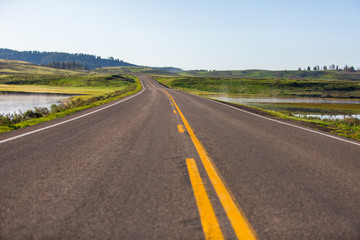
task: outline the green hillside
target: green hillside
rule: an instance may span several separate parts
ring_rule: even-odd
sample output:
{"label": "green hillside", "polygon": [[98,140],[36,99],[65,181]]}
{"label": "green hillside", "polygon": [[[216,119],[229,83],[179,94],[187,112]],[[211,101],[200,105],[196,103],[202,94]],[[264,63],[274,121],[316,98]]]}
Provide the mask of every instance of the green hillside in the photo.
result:
{"label": "green hillside", "polygon": [[166,68],[154,68],[150,67],[134,66],[126,66],[122,67],[107,67],[94,69],[89,72],[100,74],[127,74],[131,75],[136,74],[146,74],[156,76],[178,76],[179,72],[175,72],[166,70]]}
{"label": "green hillside", "polygon": [[0,60],[0,92],[37,92],[58,93],[87,94],[90,96],[112,92],[133,84],[127,77],[120,75],[90,73],[65,70],[58,69],[35,65],[31,63],[11,60]]}
{"label": "green hillside", "polygon": [[265,79],[300,79],[323,80],[339,80],[360,81],[360,72],[333,71],[279,71],[257,70],[246,70],[224,71],[203,71],[184,71],[178,75],[184,76],[203,77],[215,77],[238,78],[242,78]]}
{"label": "green hillside", "polygon": [[162,68],[145,67],[137,66],[127,66],[123,67],[107,67],[94,69],[90,72],[102,74],[145,74],[154,76],[185,77],[194,77],[217,78],[256,79],[280,79],[303,80],[332,80],[355,81],[360,81],[360,72],[334,71],[280,71],[258,70],[244,70],[222,71],[191,70],[189,71],[168,71]]}
{"label": "green hillside", "polygon": [[138,79],[134,77],[117,74],[110,75],[62,70],[35,65],[27,62],[8,60],[0,60],[0,94],[17,93],[58,93],[80,95],[82,96],[72,97],[57,105],[52,105],[51,108],[37,108],[18,113],[4,115],[0,113],[0,133],[50,120],[74,113],[78,111],[103,104],[135,93],[141,90],[141,85]]}
{"label": "green hillside", "polygon": [[0,59],[0,77],[5,77],[11,75],[37,74],[40,75],[70,75],[79,74],[79,72],[58,69],[40,66],[32,63],[21,61]]}
{"label": "green hillside", "polygon": [[65,63],[72,62],[80,64],[87,68],[91,69],[96,68],[110,66],[136,66],[133,64],[131,64],[118,59],[115,59],[112,57],[105,59],[98,56],[87,54],[78,53],[74,54],[61,52],[51,52],[29,51],[19,51],[8,49],[0,48],[0,59],[5,59],[25,61],[40,65],[55,63]]}

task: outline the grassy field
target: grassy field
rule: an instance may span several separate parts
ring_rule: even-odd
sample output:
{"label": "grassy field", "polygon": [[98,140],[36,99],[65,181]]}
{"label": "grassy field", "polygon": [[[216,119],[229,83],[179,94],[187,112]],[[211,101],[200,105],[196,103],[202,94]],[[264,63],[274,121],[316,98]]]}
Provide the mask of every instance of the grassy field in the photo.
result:
{"label": "grassy field", "polygon": [[230,78],[219,78],[197,77],[178,77],[174,78],[164,77],[157,77],[156,80],[173,88],[192,91],[196,91],[198,94],[207,95],[213,95],[246,96],[250,97],[254,96],[273,97],[308,97],[343,98],[360,98],[360,82],[356,81],[332,80],[305,80],[283,79],[252,79]]}
{"label": "grassy field", "polygon": [[[37,93],[49,93],[70,94],[78,94],[95,95],[99,95],[110,92],[113,90],[111,88],[83,87],[61,87],[42,85],[12,85],[0,84],[0,92],[16,92]],[[124,87],[119,87],[122,88]]]}
{"label": "grassy field", "polygon": [[331,71],[278,71],[256,70],[249,70],[227,71],[203,71],[199,70],[197,71],[185,71],[180,73],[179,76],[194,77],[199,77],[232,78],[236,78],[259,79],[297,79],[320,80],[339,80],[356,81],[360,81],[360,72]]}
{"label": "grassy field", "polygon": [[83,94],[91,96],[99,95],[123,89],[129,85],[134,83],[133,79],[122,75],[95,75],[91,74],[83,75],[45,75],[23,74],[21,75],[11,76],[4,78],[0,78],[0,92],[5,92],[9,91],[16,92],[34,92],[39,93],[43,92],[50,93]]}
{"label": "grassy field", "polygon": [[92,73],[103,74],[144,74],[156,77],[189,77],[212,78],[223,78],[250,79],[266,79],[270,80],[281,79],[304,80],[332,80],[355,81],[360,81],[360,72],[331,71],[278,71],[256,70],[245,70],[223,71],[189,70],[191,71],[173,72],[165,71],[157,68],[145,67],[135,66],[137,67],[107,67],[91,70]]}
{"label": "grassy field", "polygon": [[[113,93],[108,94],[90,98],[83,100],[79,98],[75,98],[70,102],[65,103],[64,106],[60,105],[48,110],[43,111],[41,108],[40,111],[36,111],[30,110],[24,113],[15,117],[22,119],[18,122],[12,122],[14,114],[12,117],[2,116],[0,113],[0,133],[37,124],[55,119],[87,109],[93,107],[99,106],[106,103],[128,96],[136,93],[142,89],[142,87],[138,79],[134,79],[134,84],[122,90],[117,91]],[[29,113],[33,114],[39,113],[39,115],[35,115],[35,117],[27,117],[31,114],[28,114]],[[42,111],[45,114],[41,114]]]}
{"label": "grassy field", "polygon": [[262,103],[260,104],[253,104],[253,106],[275,111],[302,114],[306,115],[306,114],[329,115],[347,115],[360,114],[360,104],[340,104],[308,103]]}
{"label": "grassy field", "polygon": [[49,93],[84,94],[94,96],[103,94],[126,88],[128,85],[134,83],[132,79],[122,75],[119,75],[119,71],[113,70],[111,74],[104,73],[102,74],[90,73],[62,70],[35,65],[27,62],[7,60],[0,60],[0,92],[33,92],[40,93],[44,92]]}
{"label": "grassy field", "polygon": [[48,75],[76,75],[80,74],[79,72],[64,70],[51,68],[40,66],[27,62],[11,60],[8,60],[0,59],[0,77],[6,77],[11,75],[24,74]]}
{"label": "grassy field", "polygon": [[[221,71],[191,70],[190,71],[174,72],[165,71],[160,69],[148,67],[134,66],[129,66],[127,67],[105,67],[91,70],[90,73],[107,75],[120,74],[126,74],[130,75],[137,74],[145,74],[157,76],[199,77],[216,78],[231,78],[254,79],[296,79],[319,80],[335,80],[356,81],[360,81],[360,72],[330,71],[279,71],[257,70],[243,70]],[[8,60],[0,60],[0,77],[17,74],[58,75],[74,75],[85,74],[84,72],[70,71],[44,67],[32,64],[27,62]]]}
{"label": "grassy field", "polygon": [[136,77],[122,75],[118,73],[110,75],[87,73],[83,73],[53,69],[17,61],[10,61],[6,60],[1,62],[0,83],[0,93],[24,92],[39,93],[46,93],[79,94],[80,96],[74,97],[59,105],[52,106],[51,109],[47,109],[41,108],[29,110],[23,113],[9,114],[4,116],[0,114],[0,132],[4,132],[20,128],[61,117],[85,109],[103,104],[135,93],[141,90],[142,86]]}
{"label": "grassy field", "polygon": [[177,76],[177,73],[174,73],[154,68],[148,67],[131,66],[127,66],[125,67],[106,67],[102,68],[94,69],[90,71],[91,73],[102,74],[120,74],[131,75],[144,74],[154,76]]}

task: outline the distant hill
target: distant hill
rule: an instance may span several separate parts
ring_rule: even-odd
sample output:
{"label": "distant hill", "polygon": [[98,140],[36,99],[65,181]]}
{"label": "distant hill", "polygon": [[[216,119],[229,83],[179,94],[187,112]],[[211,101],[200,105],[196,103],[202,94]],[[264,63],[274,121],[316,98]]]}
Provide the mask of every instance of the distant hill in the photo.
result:
{"label": "distant hill", "polygon": [[22,75],[26,74],[45,75],[70,75],[81,74],[80,72],[58,69],[41,66],[31,63],[22,61],[12,60],[8,60],[0,59],[0,78],[6,77],[12,75]]}
{"label": "distant hill", "polygon": [[137,66],[123,61],[112,57],[105,59],[98,56],[91,55],[87,54],[73,54],[61,52],[51,52],[29,51],[19,51],[8,49],[0,48],[0,59],[17,60],[30,62],[39,65],[43,65],[55,63],[67,63],[69,62],[81,64],[81,65],[90,69],[104,67],[127,66]]}
{"label": "distant hill", "polygon": [[205,77],[236,78],[265,79],[309,79],[316,80],[314,79],[333,80],[341,80],[356,81],[360,81],[360,72],[333,71],[328,70],[326,71],[280,71],[258,70],[246,70],[224,71],[216,71],[196,70],[191,71],[185,71],[179,74],[182,76]]}
{"label": "distant hill", "polygon": [[149,68],[156,69],[162,71],[168,72],[175,73],[183,72],[184,70],[180,68],[172,67],[151,67]]}
{"label": "distant hill", "polygon": [[112,74],[126,74],[130,75],[139,74],[146,74],[162,76],[179,76],[177,75],[183,71],[183,70],[179,68],[167,67],[161,68],[157,67],[157,68],[153,67],[139,66],[126,66],[124,67],[108,67],[93,69],[90,72],[94,73],[111,75]]}

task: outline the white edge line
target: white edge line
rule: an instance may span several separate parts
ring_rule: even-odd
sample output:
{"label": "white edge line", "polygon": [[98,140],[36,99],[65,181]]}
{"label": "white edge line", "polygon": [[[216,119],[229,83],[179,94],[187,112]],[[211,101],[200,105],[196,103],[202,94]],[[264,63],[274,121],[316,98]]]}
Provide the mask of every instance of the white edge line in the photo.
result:
{"label": "white edge line", "polygon": [[293,127],[317,134],[331,138],[355,145],[360,146],[360,143],[355,142],[344,139],[334,136],[320,132],[307,128],[306,128],[288,123],[274,119],[259,115],[242,109],[237,108],[232,106],[215,100],[210,98],[206,98],[189,93],[182,91],[174,89],[173,90],[188,94],[194,96],[210,101],[223,105],[245,113],[259,117],[265,119],[275,122],[285,125]]}
{"label": "white edge line", "polygon": [[74,118],[67,120],[45,127],[35,130],[22,134],[12,137],[2,140],[0,140],[0,144],[14,140],[22,137],[36,133],[51,128],[70,122],[87,116],[103,110],[111,107],[131,99],[139,95],[144,92],[145,88],[145,87],[141,79],[139,78],[138,78],[142,86],[142,90],[134,95],[130,96],[129,97],[112,104],[93,111]]}

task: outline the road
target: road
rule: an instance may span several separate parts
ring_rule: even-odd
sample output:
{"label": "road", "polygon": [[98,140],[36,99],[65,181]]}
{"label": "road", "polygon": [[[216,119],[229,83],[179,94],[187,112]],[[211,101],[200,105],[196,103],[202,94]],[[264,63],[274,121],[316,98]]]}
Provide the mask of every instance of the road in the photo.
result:
{"label": "road", "polygon": [[164,87],[148,77],[142,76],[144,90],[135,96],[113,103],[49,122],[6,133],[0,135],[0,239],[216,239],[256,238],[261,239],[360,239],[360,143],[325,135],[288,125],[230,107],[223,104]]}

